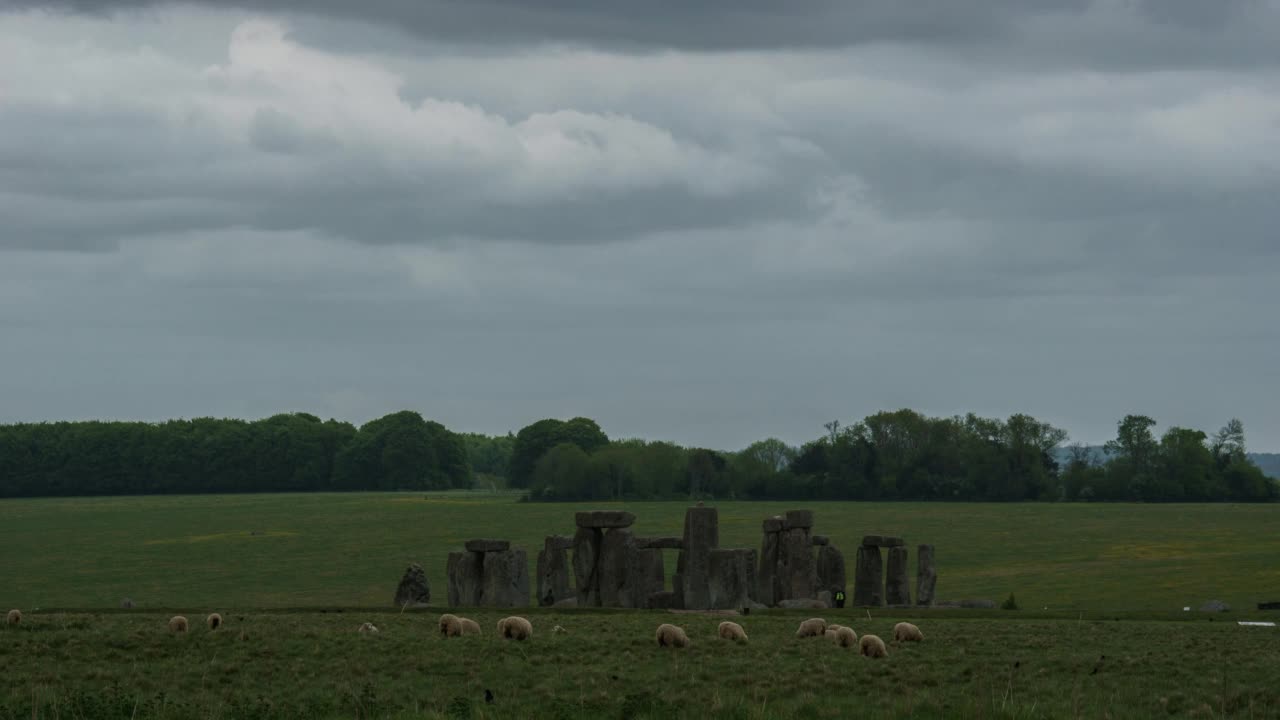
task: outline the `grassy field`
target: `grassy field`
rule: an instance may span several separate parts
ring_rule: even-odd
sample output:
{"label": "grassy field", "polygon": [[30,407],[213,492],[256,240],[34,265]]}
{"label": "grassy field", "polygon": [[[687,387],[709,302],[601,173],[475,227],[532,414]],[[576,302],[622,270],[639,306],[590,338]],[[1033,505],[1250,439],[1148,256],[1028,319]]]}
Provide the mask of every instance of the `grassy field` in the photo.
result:
{"label": "grassy field", "polygon": [[[424,564],[437,602],[443,604],[445,556],[473,537],[504,538],[528,549],[531,566],[545,534],[572,534],[574,511],[614,505],[517,504],[509,496],[393,494],[297,494],[14,500],[0,501],[0,606],[25,608],[115,608],[125,596],[145,608],[300,608],[324,606],[389,606],[401,573],[410,561]],[[816,511],[816,530],[844,550],[852,582],[853,552],[864,533],[899,534],[910,544],[933,543],[937,548],[939,599],[1017,597],[1024,610],[1074,611],[1170,611],[1216,598],[1244,610],[1259,601],[1280,600],[1280,506],[1251,505],[958,504],[922,503],[762,503],[718,502],[722,547],[759,547],[761,519],[790,508],[808,507]],[[637,514],[637,534],[679,535],[685,508],[683,503],[630,503],[622,506]],[[668,551],[667,576],[675,569],[674,552]]]}
{"label": "grassy field", "polygon": [[[745,646],[716,639],[719,616],[643,612],[530,612],[536,633],[528,643],[499,640],[493,633],[496,612],[470,613],[482,624],[484,636],[444,640],[434,633],[435,612],[229,613],[224,628],[212,633],[199,624],[186,636],[168,634],[165,613],[134,612],[29,615],[18,628],[0,628],[0,720],[39,718],[131,719],[406,718],[1011,718],[1280,717],[1280,649],[1275,628],[1248,628],[1196,614],[1194,621],[1012,620],[991,610],[962,620],[945,613],[916,620],[927,635],[924,643],[891,645],[889,658],[873,661],[822,639],[796,640],[794,630],[805,614],[772,611],[739,618],[751,637]],[[845,610],[823,612],[827,619],[891,639],[895,614]],[[658,648],[652,630],[663,621],[674,621],[688,630],[694,644],[684,651]],[[379,635],[359,635],[355,628],[366,619],[379,625]],[[564,636],[548,632],[557,623],[570,631]]]}

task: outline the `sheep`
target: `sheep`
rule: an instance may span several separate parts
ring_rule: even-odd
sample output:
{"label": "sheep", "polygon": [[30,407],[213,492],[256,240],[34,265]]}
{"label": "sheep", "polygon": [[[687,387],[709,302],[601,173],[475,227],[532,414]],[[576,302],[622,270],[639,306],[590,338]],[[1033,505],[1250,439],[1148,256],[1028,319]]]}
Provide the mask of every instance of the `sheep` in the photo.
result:
{"label": "sheep", "polygon": [[13,626],[20,624],[23,615],[19,609],[12,609],[7,614],[7,624]]}
{"label": "sheep", "polygon": [[358,632],[362,634],[375,634],[379,633],[378,628],[370,622],[365,622],[359,627]]}
{"label": "sheep", "polygon": [[837,631],[844,626],[836,624],[831,624],[827,626],[824,634],[828,637],[834,637]]}
{"label": "sheep", "polygon": [[820,618],[811,618],[802,622],[799,627],[796,634],[796,638],[820,637],[824,635],[826,630],[827,624],[825,620]]}
{"label": "sheep", "polygon": [[747,641],[748,637],[741,625],[730,621],[725,621],[719,624],[718,631],[719,638],[736,641]]}
{"label": "sheep", "polygon": [[837,629],[833,632],[829,629],[826,636],[842,648],[851,648],[858,645],[858,638],[855,632],[851,628],[842,626],[836,626]]}
{"label": "sheep", "polygon": [[461,619],[454,615],[445,613],[441,615],[438,621],[438,629],[440,634],[446,637],[458,636],[462,635],[462,626]]}
{"label": "sheep", "polygon": [[221,615],[215,612],[209,615],[206,620],[208,627],[211,631],[217,631],[223,624],[223,619]]}
{"label": "sheep", "polygon": [[528,640],[532,637],[533,631],[531,623],[525,618],[518,616],[512,616],[498,620],[498,633],[500,637],[507,639],[512,639],[520,641]]}
{"label": "sheep", "polygon": [[888,654],[886,647],[882,639],[875,635],[866,634],[860,640],[860,655],[873,658],[886,658]]}
{"label": "sheep", "polygon": [[477,622],[468,618],[459,618],[462,635],[477,635],[481,634],[481,628]]}
{"label": "sheep", "polygon": [[686,633],[682,628],[669,624],[662,624],[657,628],[656,637],[657,644],[661,647],[685,648],[690,645],[690,641]]}
{"label": "sheep", "polygon": [[565,628],[559,625],[555,625],[551,631],[555,634],[566,634],[569,632]]}
{"label": "sheep", "polygon": [[912,623],[900,622],[894,626],[894,642],[906,642],[911,641],[918,642],[924,640],[923,635],[918,627]]}
{"label": "sheep", "polygon": [[168,624],[170,631],[176,633],[187,633],[189,624],[187,618],[179,615],[171,618]]}

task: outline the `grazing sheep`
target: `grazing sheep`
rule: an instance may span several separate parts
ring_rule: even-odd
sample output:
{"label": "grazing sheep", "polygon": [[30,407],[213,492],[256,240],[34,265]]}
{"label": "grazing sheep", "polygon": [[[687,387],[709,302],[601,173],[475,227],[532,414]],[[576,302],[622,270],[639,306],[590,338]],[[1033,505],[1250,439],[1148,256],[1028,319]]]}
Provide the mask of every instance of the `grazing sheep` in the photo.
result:
{"label": "grazing sheep", "polygon": [[560,625],[555,625],[551,631],[555,634],[567,634],[568,631]]}
{"label": "grazing sheep", "polygon": [[477,622],[468,618],[458,618],[461,626],[461,635],[477,635],[481,634],[481,628]]}
{"label": "grazing sheep", "polygon": [[920,641],[924,640],[923,635],[918,627],[912,623],[900,622],[894,626],[894,638],[895,642]]}
{"label": "grazing sheep", "polygon": [[820,637],[824,635],[827,627],[826,620],[819,618],[811,618],[802,622],[799,627],[796,634],[796,638]]}
{"label": "grazing sheep", "polygon": [[860,654],[867,657],[878,658],[884,658],[888,656],[888,652],[882,639],[875,635],[863,635],[860,641]]}
{"label": "grazing sheep", "polygon": [[376,626],[369,622],[365,622],[359,627],[358,632],[362,634],[377,634],[379,631]]}
{"label": "grazing sheep", "polygon": [[221,615],[215,612],[209,615],[206,620],[209,629],[212,631],[218,630],[223,624],[223,619]]}
{"label": "grazing sheep", "polygon": [[170,619],[168,626],[171,632],[178,633],[187,633],[189,624],[187,618],[183,616],[175,616]]}
{"label": "grazing sheep", "polygon": [[531,623],[525,618],[518,616],[512,616],[498,620],[498,633],[500,637],[507,639],[512,639],[520,641],[528,640],[532,637],[533,631]]}
{"label": "grazing sheep", "polygon": [[7,624],[14,626],[20,624],[22,617],[21,611],[17,609],[12,609],[7,614]]}
{"label": "grazing sheep", "polygon": [[669,624],[662,624],[657,628],[656,635],[657,644],[661,647],[667,647],[684,648],[690,646],[690,641],[686,633],[682,628]]}
{"label": "grazing sheep", "polygon": [[462,624],[461,619],[452,614],[442,614],[439,619],[438,624],[439,633],[446,637],[462,636]]}
{"label": "grazing sheep", "polygon": [[827,637],[843,648],[851,648],[858,645],[858,638],[855,632],[851,628],[842,626],[836,626],[836,630],[833,633],[829,627],[827,633]]}
{"label": "grazing sheep", "polygon": [[747,641],[748,637],[741,625],[730,621],[723,621],[718,628],[719,638],[736,641]]}
{"label": "grazing sheep", "polygon": [[825,632],[826,637],[834,637],[836,632],[843,626],[836,624],[831,624],[826,627]]}

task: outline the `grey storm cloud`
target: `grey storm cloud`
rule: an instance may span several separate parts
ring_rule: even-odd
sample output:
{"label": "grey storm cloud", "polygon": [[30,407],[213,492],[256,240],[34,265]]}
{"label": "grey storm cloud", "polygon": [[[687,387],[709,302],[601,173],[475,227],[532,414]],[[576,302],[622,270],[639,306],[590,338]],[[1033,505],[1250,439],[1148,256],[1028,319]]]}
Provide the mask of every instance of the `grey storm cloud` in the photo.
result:
{"label": "grey storm cloud", "polygon": [[1259,449],[1280,448],[1280,422],[1258,388],[1275,386],[1280,335],[1270,313],[1279,263],[1280,1],[1140,0],[622,3],[519,0],[189,3],[0,1],[0,367],[0,421],[93,417],[262,416],[293,408],[360,421],[407,406],[459,429],[502,432],[546,416],[592,415],[613,435],[644,435],[731,449],[772,434],[796,443],[816,435],[824,422],[908,405],[933,414],[1030,412],[1098,443],[1127,411],[1211,430],[1240,415]]}

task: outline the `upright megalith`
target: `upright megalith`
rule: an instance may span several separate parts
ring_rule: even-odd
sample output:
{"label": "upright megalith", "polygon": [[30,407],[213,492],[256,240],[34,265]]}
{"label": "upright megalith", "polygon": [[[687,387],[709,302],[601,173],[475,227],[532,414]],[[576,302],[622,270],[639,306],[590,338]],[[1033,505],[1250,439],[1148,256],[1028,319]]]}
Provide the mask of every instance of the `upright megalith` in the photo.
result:
{"label": "upright megalith", "polygon": [[710,609],[709,564],[710,552],[718,547],[718,512],[716,508],[699,506],[687,509],[684,526],[683,547],[677,559],[677,573],[680,579],[681,606],[686,609]]}
{"label": "upright megalith", "polygon": [[885,597],[884,590],[884,579],[882,558],[879,546],[863,544],[858,548],[855,567],[855,580],[853,604],[857,606],[883,606]]}
{"label": "upright megalith", "polygon": [[572,561],[578,607],[600,607],[599,577],[598,563],[603,535],[600,529],[579,527],[573,539],[573,552]]}
{"label": "upright megalith", "polygon": [[600,550],[598,580],[600,605],[606,607],[636,607],[635,595],[637,586],[640,582],[638,575],[638,551],[633,533],[627,528],[612,528],[604,532]]}
{"label": "upright megalith", "polygon": [[757,575],[757,590],[756,597],[758,601],[767,606],[773,606],[782,598],[777,596],[782,594],[779,588],[780,580],[778,576],[778,569],[780,553],[780,535],[784,521],[780,515],[763,520],[762,528],[763,537],[760,555],[759,571]]}
{"label": "upright megalith", "polygon": [[753,574],[751,567],[755,558],[755,550],[721,549],[710,550],[708,557],[708,587],[709,609],[738,609],[749,606],[752,602],[750,584]]}
{"label": "upright megalith", "polygon": [[774,572],[773,599],[775,603],[783,600],[814,597],[818,589],[811,531],[813,524],[813,512],[806,510],[792,510],[785,513],[777,541],[777,564]]}
{"label": "upright megalith", "polygon": [[823,544],[818,550],[816,564],[819,591],[830,592],[834,598],[837,593],[844,592],[847,584],[845,562],[843,555],[837,548],[828,544]]}
{"label": "upright megalith", "polygon": [[454,552],[449,554],[447,564],[447,584],[448,602],[451,607],[459,607],[478,606],[482,604],[484,554],[473,552]]}
{"label": "upright megalith", "polygon": [[917,563],[918,567],[916,600],[918,605],[925,606],[932,606],[934,602],[936,582],[937,577],[934,559],[934,546],[930,544],[920,544],[917,551]]}
{"label": "upright megalith", "polygon": [[893,546],[888,549],[888,555],[885,585],[885,596],[887,604],[891,606],[907,606],[911,605],[910,588],[910,583],[908,571],[908,548],[904,546]]}
{"label": "upright megalith", "polygon": [[529,605],[529,588],[527,556],[525,550],[517,548],[503,551],[485,552],[483,564],[483,578],[482,605],[494,607],[524,607]]}
{"label": "upright megalith", "polygon": [[412,607],[425,606],[430,603],[430,588],[423,568],[418,563],[412,563],[407,568],[399,584],[394,597],[394,604],[399,607]]}
{"label": "upright megalith", "polygon": [[553,606],[558,602],[573,596],[569,578],[569,565],[567,551],[572,547],[573,539],[562,536],[548,536],[544,542],[544,547],[538,554],[536,566],[537,577],[536,582],[537,601],[539,606]]}
{"label": "upright megalith", "polygon": [[630,585],[631,597],[633,603],[630,607],[644,608],[648,606],[648,600],[653,594],[663,592],[665,588],[665,563],[662,549],[658,548],[637,549],[636,556],[635,581]]}

